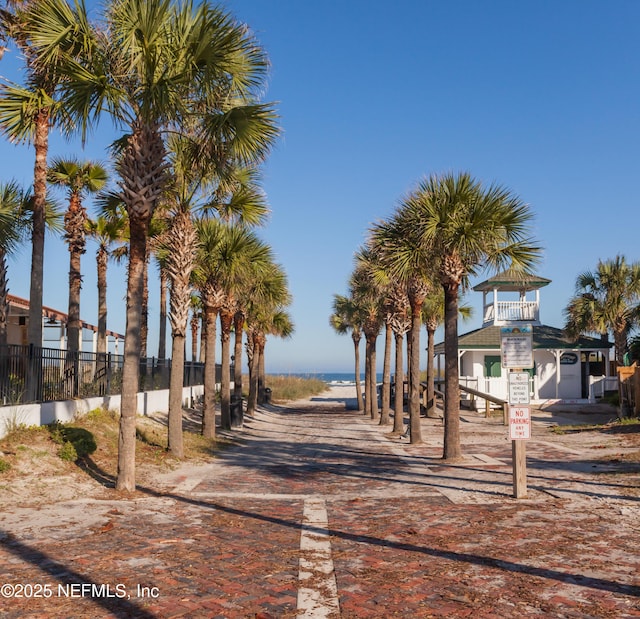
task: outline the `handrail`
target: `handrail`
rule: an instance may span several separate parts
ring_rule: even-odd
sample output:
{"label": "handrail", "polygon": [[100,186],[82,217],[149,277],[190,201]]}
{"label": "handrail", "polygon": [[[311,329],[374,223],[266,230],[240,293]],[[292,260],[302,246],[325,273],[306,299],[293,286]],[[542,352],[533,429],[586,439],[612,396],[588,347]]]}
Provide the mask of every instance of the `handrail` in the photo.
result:
{"label": "handrail", "polygon": [[[490,417],[490,401],[502,407],[504,425],[508,425],[509,415],[508,405],[509,406],[508,401],[499,398],[490,394],[484,393],[461,384],[459,384],[459,389],[462,391],[481,398],[485,400],[485,417]],[[443,384],[443,379],[435,382],[436,385]],[[444,400],[444,394],[437,389],[435,392],[441,394]]]}

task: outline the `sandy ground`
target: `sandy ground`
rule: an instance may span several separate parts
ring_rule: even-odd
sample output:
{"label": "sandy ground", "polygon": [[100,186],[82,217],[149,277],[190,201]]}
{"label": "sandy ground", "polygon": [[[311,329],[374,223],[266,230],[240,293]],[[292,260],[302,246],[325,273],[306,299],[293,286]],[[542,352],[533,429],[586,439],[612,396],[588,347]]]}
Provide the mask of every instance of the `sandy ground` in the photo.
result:
{"label": "sandy ground", "polygon": [[[145,488],[145,496],[122,497],[113,489],[113,479],[102,479],[88,468],[61,461],[52,447],[49,453],[44,450],[26,454],[21,467],[7,475],[0,474],[0,525],[6,530],[19,530],[24,522],[28,522],[31,531],[47,531],[55,536],[55,531],[65,531],[64,537],[77,530],[104,526],[113,510],[140,510],[143,502],[146,510],[162,510],[162,492],[189,490],[189,479],[202,479],[211,469],[211,464],[186,462],[173,467],[146,465],[137,467],[137,484]],[[534,439],[538,444],[556,446],[575,456],[582,454],[585,463],[572,465],[575,471],[594,472],[593,455],[597,453],[600,471],[639,473],[640,439],[636,433],[606,433],[590,431],[572,431],[559,435],[549,430],[554,426],[605,423],[615,417],[615,412],[608,408],[568,406],[553,410],[536,410],[532,411]],[[498,448],[506,447],[509,441],[499,416],[487,421],[482,413],[463,410],[461,414],[461,440],[465,454],[472,454],[492,444]],[[306,411],[342,411],[356,408],[355,388],[350,386],[334,386],[327,391],[315,397],[287,403],[284,409]],[[442,444],[442,419],[423,419],[423,448],[440,449]],[[408,439],[389,435],[390,428],[378,427],[379,435],[402,449],[412,449]],[[452,479],[451,483],[465,487],[468,481]],[[158,494],[150,504],[149,492]],[[243,429],[230,435],[242,437]],[[264,410],[283,408],[275,405]]]}

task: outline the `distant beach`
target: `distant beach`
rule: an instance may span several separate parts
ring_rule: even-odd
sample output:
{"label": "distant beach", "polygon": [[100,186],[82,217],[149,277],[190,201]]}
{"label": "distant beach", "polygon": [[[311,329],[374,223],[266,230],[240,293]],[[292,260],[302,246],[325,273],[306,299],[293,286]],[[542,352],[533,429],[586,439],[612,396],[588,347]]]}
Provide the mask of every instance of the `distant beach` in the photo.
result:
{"label": "distant beach", "polygon": [[[334,373],[326,372],[291,372],[287,373],[283,372],[275,372],[272,374],[279,375],[295,376],[303,378],[312,378],[321,380],[327,383],[331,386],[338,386],[342,385],[347,386],[355,386],[354,372],[338,372]],[[382,373],[377,373],[377,382],[382,382]],[[364,384],[364,373],[361,373],[360,379]]]}

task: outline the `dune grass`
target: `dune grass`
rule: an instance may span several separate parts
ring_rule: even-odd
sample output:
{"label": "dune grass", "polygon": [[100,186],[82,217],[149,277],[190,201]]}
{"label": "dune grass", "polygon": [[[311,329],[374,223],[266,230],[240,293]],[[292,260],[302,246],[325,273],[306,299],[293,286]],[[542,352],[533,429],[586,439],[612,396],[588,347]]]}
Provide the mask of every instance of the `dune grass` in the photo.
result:
{"label": "dune grass", "polygon": [[266,375],[265,386],[272,390],[272,400],[276,402],[282,402],[307,398],[324,392],[328,387],[327,383],[317,378],[305,378],[297,376],[285,375]]}

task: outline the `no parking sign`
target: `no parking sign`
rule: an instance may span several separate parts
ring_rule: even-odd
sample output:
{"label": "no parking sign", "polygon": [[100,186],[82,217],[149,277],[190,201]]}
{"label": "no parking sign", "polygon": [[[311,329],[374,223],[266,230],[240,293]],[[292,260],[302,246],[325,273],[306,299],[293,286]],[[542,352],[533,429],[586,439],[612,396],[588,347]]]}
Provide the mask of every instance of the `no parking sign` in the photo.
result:
{"label": "no parking sign", "polygon": [[509,406],[509,431],[511,440],[525,440],[531,438],[531,427],[530,406]]}

